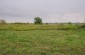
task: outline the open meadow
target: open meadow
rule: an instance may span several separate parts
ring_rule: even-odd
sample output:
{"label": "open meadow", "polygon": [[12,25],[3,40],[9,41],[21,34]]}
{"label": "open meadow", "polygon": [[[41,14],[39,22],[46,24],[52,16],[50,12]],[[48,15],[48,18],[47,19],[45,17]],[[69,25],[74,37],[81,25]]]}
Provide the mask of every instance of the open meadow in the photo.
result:
{"label": "open meadow", "polygon": [[85,55],[85,0],[0,0],[0,55]]}
{"label": "open meadow", "polygon": [[78,25],[70,24],[47,24],[41,25],[25,24],[2,24],[4,25],[0,24],[0,55],[85,55],[85,29],[81,29],[77,28],[79,27]]}

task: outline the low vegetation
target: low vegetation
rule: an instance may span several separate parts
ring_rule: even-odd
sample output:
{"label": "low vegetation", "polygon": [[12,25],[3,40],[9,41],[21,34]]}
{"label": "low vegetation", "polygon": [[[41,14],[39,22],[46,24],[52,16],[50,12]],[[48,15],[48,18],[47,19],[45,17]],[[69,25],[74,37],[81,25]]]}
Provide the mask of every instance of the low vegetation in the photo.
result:
{"label": "low vegetation", "polygon": [[82,24],[74,24],[70,23],[64,24],[41,24],[43,25],[36,24],[38,25],[31,24],[27,24],[23,23],[25,24],[21,23],[23,24],[17,23],[11,23],[7,24],[0,24],[0,55],[85,55],[85,28],[80,27],[84,25]]}
{"label": "low vegetation", "polygon": [[44,24],[40,25],[36,24],[38,25],[31,24],[19,23],[15,23],[13,24],[0,24],[0,30],[9,30],[22,31],[35,30],[71,30],[69,29],[73,30],[80,29],[84,29],[83,25],[84,26],[85,25],[79,24]]}

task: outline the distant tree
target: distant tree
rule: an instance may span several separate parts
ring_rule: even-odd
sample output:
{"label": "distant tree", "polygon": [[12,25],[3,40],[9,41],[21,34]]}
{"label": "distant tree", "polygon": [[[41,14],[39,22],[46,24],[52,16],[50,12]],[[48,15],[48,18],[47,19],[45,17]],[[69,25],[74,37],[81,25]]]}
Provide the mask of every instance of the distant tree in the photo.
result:
{"label": "distant tree", "polygon": [[72,22],[68,22],[68,24],[72,24]]}
{"label": "distant tree", "polygon": [[46,22],[46,24],[50,24],[48,23]]}
{"label": "distant tree", "polygon": [[29,24],[29,22],[26,23]]}
{"label": "distant tree", "polygon": [[39,17],[35,17],[34,22],[34,24],[42,24],[42,19]]}
{"label": "distant tree", "polygon": [[21,22],[16,22],[13,24],[25,24],[27,23]]}
{"label": "distant tree", "polygon": [[6,22],[4,19],[0,19],[0,23],[3,24],[7,23]]}

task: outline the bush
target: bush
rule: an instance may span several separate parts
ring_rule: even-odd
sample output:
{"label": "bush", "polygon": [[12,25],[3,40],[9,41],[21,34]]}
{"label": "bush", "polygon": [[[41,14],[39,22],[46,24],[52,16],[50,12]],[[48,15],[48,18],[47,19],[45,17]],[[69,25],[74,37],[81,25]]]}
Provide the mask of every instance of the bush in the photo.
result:
{"label": "bush", "polygon": [[12,24],[25,24],[27,23],[18,22],[16,22],[14,23]]}
{"label": "bush", "polygon": [[6,22],[4,19],[0,19],[0,23],[3,24],[7,23]]}
{"label": "bush", "polygon": [[39,17],[35,17],[34,22],[34,24],[42,24],[42,19]]}
{"label": "bush", "polygon": [[67,23],[71,25],[72,23],[73,22],[69,22]]}
{"label": "bush", "polygon": [[85,22],[84,24],[79,27],[81,28],[85,28]]}

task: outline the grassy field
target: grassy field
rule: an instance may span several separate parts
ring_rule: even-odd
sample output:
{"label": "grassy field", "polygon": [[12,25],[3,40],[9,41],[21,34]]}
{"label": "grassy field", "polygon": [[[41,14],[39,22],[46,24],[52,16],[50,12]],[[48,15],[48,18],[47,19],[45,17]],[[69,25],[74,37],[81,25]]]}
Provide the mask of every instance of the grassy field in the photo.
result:
{"label": "grassy field", "polygon": [[[72,29],[66,30],[67,29],[62,30],[58,30],[58,28],[62,28],[62,25],[57,26],[59,25],[26,25],[28,24],[24,25],[20,25],[18,24],[16,25],[0,25],[0,55],[85,55],[85,30],[83,29],[76,29],[78,30],[74,29],[76,30]],[[70,27],[72,28],[75,26]],[[67,26],[64,27],[67,28]]]}
{"label": "grassy field", "polygon": [[64,30],[75,29],[79,29],[79,26],[82,24],[44,24],[40,25],[28,24],[0,24],[0,30],[11,30],[22,31],[35,30]]}

